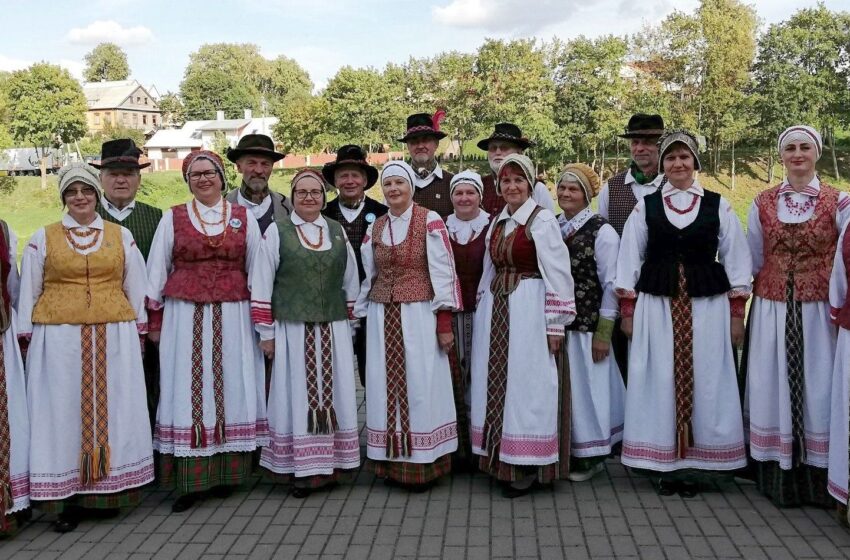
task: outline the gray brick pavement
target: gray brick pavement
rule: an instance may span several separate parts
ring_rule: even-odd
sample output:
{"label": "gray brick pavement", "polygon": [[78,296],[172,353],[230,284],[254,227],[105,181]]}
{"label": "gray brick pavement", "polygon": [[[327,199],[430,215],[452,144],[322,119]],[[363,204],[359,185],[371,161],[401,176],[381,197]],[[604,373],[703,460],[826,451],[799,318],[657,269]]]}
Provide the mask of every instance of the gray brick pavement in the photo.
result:
{"label": "gray brick pavement", "polygon": [[[850,532],[838,525],[832,512],[811,508],[779,510],[747,484],[736,485],[686,500],[677,496],[659,497],[646,479],[632,475],[613,459],[607,463],[607,473],[583,484],[557,483],[554,488],[511,501],[503,498],[485,475],[461,475],[445,480],[427,494],[412,494],[385,486],[364,470],[354,483],[299,500],[287,495],[286,488],[255,477],[248,486],[224,500],[209,498],[188,513],[170,514],[171,493],[156,488],[149,491],[140,507],[115,519],[83,522],[77,531],[62,536],[52,532],[48,516],[39,516],[11,540],[0,541],[0,559],[104,558],[111,559],[287,559],[456,558],[466,560],[497,558],[591,559],[622,558],[671,560],[682,558],[740,558],[745,559],[850,558]],[[361,397],[361,424],[364,410]]]}

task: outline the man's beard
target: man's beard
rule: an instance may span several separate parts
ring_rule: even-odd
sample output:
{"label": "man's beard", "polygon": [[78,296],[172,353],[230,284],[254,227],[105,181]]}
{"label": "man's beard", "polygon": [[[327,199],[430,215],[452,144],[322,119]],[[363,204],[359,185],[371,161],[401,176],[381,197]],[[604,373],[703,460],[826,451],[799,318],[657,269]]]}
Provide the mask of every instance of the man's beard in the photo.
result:
{"label": "man's beard", "polygon": [[418,158],[415,156],[411,157],[412,166],[417,173],[422,177],[426,176],[436,168],[436,159],[432,156],[426,159]]}
{"label": "man's beard", "polygon": [[[497,173],[500,165],[500,163],[496,163],[494,159],[492,159],[488,158],[488,162],[491,170],[494,174]],[[503,157],[502,162],[504,159]]]}
{"label": "man's beard", "polygon": [[256,177],[244,181],[249,191],[256,194],[263,193],[268,187],[268,181],[265,179],[260,177]]}

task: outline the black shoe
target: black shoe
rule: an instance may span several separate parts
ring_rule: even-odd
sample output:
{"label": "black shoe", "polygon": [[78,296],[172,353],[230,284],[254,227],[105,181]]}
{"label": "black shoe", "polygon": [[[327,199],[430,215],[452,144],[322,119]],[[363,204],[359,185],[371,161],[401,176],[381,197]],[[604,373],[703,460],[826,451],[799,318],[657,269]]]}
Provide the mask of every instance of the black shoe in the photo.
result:
{"label": "black shoe", "polygon": [[88,516],[92,518],[99,519],[111,519],[120,516],[120,508],[106,508],[104,509],[94,509],[89,511]]}
{"label": "black shoe", "polygon": [[437,481],[433,480],[428,482],[419,484],[401,484],[401,486],[411,493],[418,494],[423,493],[431,489]]}
{"label": "black shoe", "polygon": [[210,490],[210,493],[213,497],[223,499],[230,497],[233,493],[233,487],[229,486],[216,486]]}
{"label": "black shoe", "polygon": [[180,513],[185,511],[193,507],[197,501],[198,497],[196,493],[190,493],[178,497],[172,505],[171,510],[174,513]]}
{"label": "black shoe", "polygon": [[61,513],[59,514],[57,519],[54,523],[54,531],[60,533],[68,533],[73,531],[78,527],[82,511],[78,507],[71,506]]}
{"label": "black shoe", "polygon": [[298,499],[303,499],[307,497],[312,493],[312,489],[304,487],[297,487],[293,486],[290,493],[294,497]]}
{"label": "black shoe", "polygon": [[22,526],[30,521],[31,521],[33,515],[32,508],[26,508],[26,509],[16,512],[13,514],[19,526]]}
{"label": "black shoe", "polygon": [[534,486],[530,486],[527,488],[517,488],[508,484],[502,487],[502,496],[509,499],[514,499],[529,494]]}
{"label": "black shoe", "polygon": [[679,485],[678,493],[680,497],[685,498],[692,498],[696,497],[699,493],[699,485],[697,482],[689,481],[681,481]]}
{"label": "black shoe", "polygon": [[659,479],[657,483],[657,493],[662,496],[671,496],[675,494],[679,491],[679,486],[677,482],[669,480]]}

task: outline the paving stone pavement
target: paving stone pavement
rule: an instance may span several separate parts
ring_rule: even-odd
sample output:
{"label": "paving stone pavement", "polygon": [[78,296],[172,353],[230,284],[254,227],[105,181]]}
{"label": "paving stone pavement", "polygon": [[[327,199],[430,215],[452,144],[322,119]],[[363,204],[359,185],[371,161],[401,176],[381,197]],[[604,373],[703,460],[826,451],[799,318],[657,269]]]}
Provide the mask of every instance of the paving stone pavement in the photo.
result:
{"label": "paving stone pavement", "polygon": [[[300,500],[287,495],[287,488],[256,477],[244,488],[225,500],[209,498],[187,513],[171,514],[171,492],[152,488],[139,507],[115,519],[83,522],[75,532],[63,535],[52,532],[48,516],[38,516],[11,540],[0,541],[0,559],[218,559],[322,558],[333,559],[443,558],[472,560],[498,558],[587,559],[622,558],[667,559],[702,558],[785,559],[808,558],[850,558],[850,532],[839,525],[832,512],[813,508],[777,509],[749,484],[737,484],[690,499],[658,496],[647,479],[630,474],[616,460],[608,460],[606,472],[585,483],[556,482],[554,488],[514,500],[505,499],[485,475],[458,475],[445,479],[428,493],[414,494],[385,486],[364,469],[353,483]],[[366,413],[360,392],[360,425]]]}

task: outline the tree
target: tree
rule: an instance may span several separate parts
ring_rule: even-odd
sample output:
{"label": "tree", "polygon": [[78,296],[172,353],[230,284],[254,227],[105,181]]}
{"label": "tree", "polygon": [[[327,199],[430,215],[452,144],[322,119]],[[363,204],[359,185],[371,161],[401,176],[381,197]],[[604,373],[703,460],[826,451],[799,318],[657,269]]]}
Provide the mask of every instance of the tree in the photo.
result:
{"label": "tree", "polygon": [[279,120],[273,129],[275,139],[282,144],[287,152],[307,152],[305,153],[328,151],[345,143],[345,139],[338,138],[330,131],[331,127],[328,121],[330,110],[329,102],[322,96],[297,98],[283,105],[275,113]]}
{"label": "tree", "polygon": [[15,140],[34,147],[40,159],[41,181],[42,188],[46,188],[46,170],[47,158],[51,150],[83,136],[87,131],[86,118],[87,104],[80,85],[68,71],[57,66],[45,63],[37,63],[26,69],[14,72],[10,80],[8,93],[11,110],[10,130]]}
{"label": "tree", "polygon": [[162,123],[164,128],[181,126],[185,121],[185,109],[178,95],[169,91],[159,98],[158,105],[162,115]]}
{"label": "tree", "polygon": [[84,81],[91,82],[125,80],[130,76],[130,70],[126,54],[119,46],[113,43],[107,42],[99,44],[85,56],[86,67],[83,72]]}
{"label": "tree", "polygon": [[102,143],[110,140],[130,138],[135,142],[137,146],[143,146],[145,142],[145,136],[143,130],[128,127],[118,124],[107,123],[100,132],[86,136],[78,142],[79,148],[82,155],[91,155],[100,153]]}

